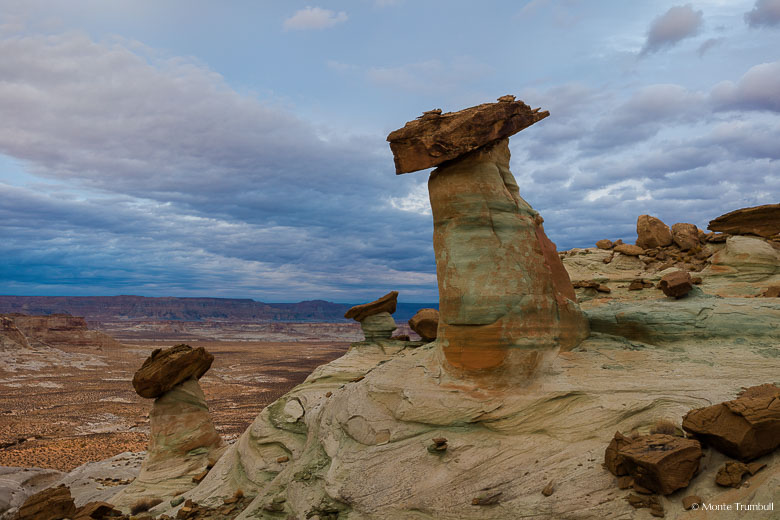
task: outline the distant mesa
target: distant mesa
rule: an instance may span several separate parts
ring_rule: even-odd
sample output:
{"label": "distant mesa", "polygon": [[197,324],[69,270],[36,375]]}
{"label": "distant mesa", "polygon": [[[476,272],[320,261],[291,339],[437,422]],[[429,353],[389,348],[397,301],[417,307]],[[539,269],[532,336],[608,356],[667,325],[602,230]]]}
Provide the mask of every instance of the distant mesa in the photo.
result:
{"label": "distant mesa", "polygon": [[499,102],[483,104],[456,112],[441,113],[441,109],[425,112],[422,117],[409,122],[402,128],[390,133],[387,138],[394,156],[397,175],[437,166],[512,135],[549,116],[549,112],[531,108],[521,101],[515,101],[513,95],[499,97]]}
{"label": "distant mesa", "polygon": [[780,204],[770,204],[739,209],[720,216],[709,222],[708,229],[714,231],[737,235],[751,234],[767,238],[780,236]]}

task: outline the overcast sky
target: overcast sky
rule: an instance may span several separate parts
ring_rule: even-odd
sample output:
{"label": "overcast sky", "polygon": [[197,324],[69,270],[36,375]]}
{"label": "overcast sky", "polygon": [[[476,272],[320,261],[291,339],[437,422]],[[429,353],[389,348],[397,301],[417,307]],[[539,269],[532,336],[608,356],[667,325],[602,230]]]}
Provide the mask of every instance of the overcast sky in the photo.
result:
{"label": "overcast sky", "polygon": [[634,242],[636,216],[649,212],[670,224],[689,221],[705,229],[709,220],[736,208],[780,202],[780,0],[635,1],[537,0],[344,0],[339,2],[174,0],[0,0],[0,295],[114,295],[243,297],[270,302],[322,299],[359,303],[399,289],[402,302],[437,301],[431,218],[426,189],[428,171],[396,176],[386,135],[428,109],[457,110],[512,94],[552,116],[511,138],[512,167],[524,198],[543,214],[547,233],[560,249],[590,246],[603,237]]}

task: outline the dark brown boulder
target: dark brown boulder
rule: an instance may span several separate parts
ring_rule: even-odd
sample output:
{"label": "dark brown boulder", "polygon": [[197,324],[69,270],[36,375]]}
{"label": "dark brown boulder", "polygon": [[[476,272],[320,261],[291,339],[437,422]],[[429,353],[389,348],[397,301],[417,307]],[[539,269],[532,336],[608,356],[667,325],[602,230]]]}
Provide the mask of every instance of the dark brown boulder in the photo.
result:
{"label": "dark brown boulder", "polygon": [[780,204],[771,204],[739,209],[720,216],[709,222],[708,229],[714,231],[732,234],[750,234],[765,237],[771,237],[780,234]]}
{"label": "dark brown boulder", "polygon": [[104,502],[91,502],[79,508],[73,520],[106,520],[114,517],[118,517],[122,515],[121,511],[114,508],[111,504]]}
{"label": "dark brown boulder", "polygon": [[771,452],[780,446],[780,388],[772,384],[766,384],[746,389],[737,399],[703,408],[692,410],[683,418],[683,429],[725,454],[740,460],[749,461]]}
{"label": "dark brown boulder", "polygon": [[439,320],[439,314],[438,310],[430,308],[424,308],[417,311],[417,312],[408,322],[411,329],[416,333],[425,341],[432,341],[436,339]]}
{"label": "dark brown boulder", "polygon": [[359,322],[365,319],[366,317],[384,312],[392,314],[396,311],[397,303],[398,291],[391,291],[391,292],[372,302],[367,303],[355,306],[351,308],[345,313],[344,317],[348,319],[353,319]]}
{"label": "dark brown boulder", "polygon": [[76,508],[68,486],[62,485],[52,488],[48,488],[28,497],[17,513],[17,520],[58,520],[64,518],[70,518],[74,516],[76,512]]}
{"label": "dark brown boulder", "polygon": [[630,443],[631,439],[623,435],[619,432],[616,432],[613,438],[605,451],[605,466],[612,474],[619,477],[628,474],[628,470],[623,463],[622,459],[619,455],[619,451]]}
{"label": "dark brown boulder", "polygon": [[689,273],[686,271],[678,270],[663,276],[659,283],[658,287],[663,291],[666,296],[677,298],[680,298],[688,294],[691,290],[693,286],[692,280]]}
{"label": "dark brown boulder", "polygon": [[678,489],[686,487],[699,468],[699,461],[703,455],[699,441],[663,434],[651,434],[634,438],[627,444],[617,450],[617,460],[633,478],[636,485],[656,493],[667,495]]}
{"label": "dark brown boulder", "polygon": [[208,371],[214,359],[213,355],[206,351],[203,347],[193,348],[183,343],[164,350],[156,349],[135,374],[133,380],[133,386],[140,397],[151,398],[159,397],[179,384],[191,378],[199,379]]}
{"label": "dark brown boulder", "polygon": [[421,117],[408,123],[402,128],[391,132],[387,138],[393,153],[397,174],[407,173],[436,166],[496,141],[506,138],[549,116],[549,112],[531,108],[521,101],[514,101],[514,96],[503,96],[499,102],[482,104],[459,111],[441,114],[436,111],[429,111]]}
{"label": "dark brown boulder", "polygon": [[603,239],[596,242],[596,244],[597,248],[605,250],[611,249],[613,246],[613,242],[607,239]]}
{"label": "dark brown boulder", "polygon": [[672,235],[669,227],[658,218],[647,215],[642,215],[638,217],[636,228],[637,238],[636,245],[642,248],[649,249],[666,246],[670,245],[673,241]]}

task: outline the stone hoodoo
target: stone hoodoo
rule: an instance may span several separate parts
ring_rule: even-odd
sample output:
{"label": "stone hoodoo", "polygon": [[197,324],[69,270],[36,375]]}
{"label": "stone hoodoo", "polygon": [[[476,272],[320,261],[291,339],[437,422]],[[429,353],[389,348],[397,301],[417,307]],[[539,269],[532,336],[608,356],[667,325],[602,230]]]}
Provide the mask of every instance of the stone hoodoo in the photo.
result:
{"label": "stone hoodoo", "polygon": [[509,168],[508,137],[550,115],[505,95],[499,101],[445,114],[427,114],[388,135],[398,174],[438,165],[429,178],[429,191],[434,223],[434,241],[439,289],[440,316],[437,340],[450,366],[469,371],[502,368],[519,377],[530,375],[542,360],[542,353],[557,347],[572,348],[588,335],[588,323],[577,306],[573,287],[552,243],[544,233],[541,216],[519,195],[519,188]]}
{"label": "stone hoodoo", "polygon": [[373,341],[377,339],[390,339],[393,331],[397,328],[395,321],[391,315],[396,311],[397,303],[398,291],[391,291],[391,292],[372,302],[355,306],[351,308],[345,313],[344,318],[351,319],[360,322],[366,341]]}
{"label": "stone hoodoo", "polygon": [[156,349],[136,373],[133,382],[136,392],[143,397],[155,398],[150,415],[150,437],[148,449],[138,478],[110,501],[117,506],[125,508],[141,498],[162,498],[171,497],[196,485],[224,452],[226,445],[216,430],[209,412],[205,397],[198,380],[210,367],[215,357],[201,347],[194,349],[187,345],[181,344],[164,350]]}

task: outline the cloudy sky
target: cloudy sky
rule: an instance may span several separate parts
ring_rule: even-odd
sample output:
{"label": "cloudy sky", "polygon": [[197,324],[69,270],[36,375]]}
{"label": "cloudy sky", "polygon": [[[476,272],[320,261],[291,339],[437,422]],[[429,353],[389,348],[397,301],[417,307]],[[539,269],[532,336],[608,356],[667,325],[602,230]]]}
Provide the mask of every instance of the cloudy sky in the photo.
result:
{"label": "cloudy sky", "polygon": [[710,0],[687,3],[658,0],[499,0],[480,2],[453,0],[234,1],[178,0],[0,0],[0,295],[114,295],[245,297],[270,302],[322,299],[358,303],[396,289],[407,303],[437,300],[426,171],[396,177],[386,135],[429,109],[456,110],[512,94],[552,116],[512,138],[512,168],[524,196],[545,218],[546,231],[560,249],[589,246],[600,238],[635,240],[635,217],[647,212],[669,223],[692,222],[704,229],[710,219],[739,207],[780,202],[780,0]]}

